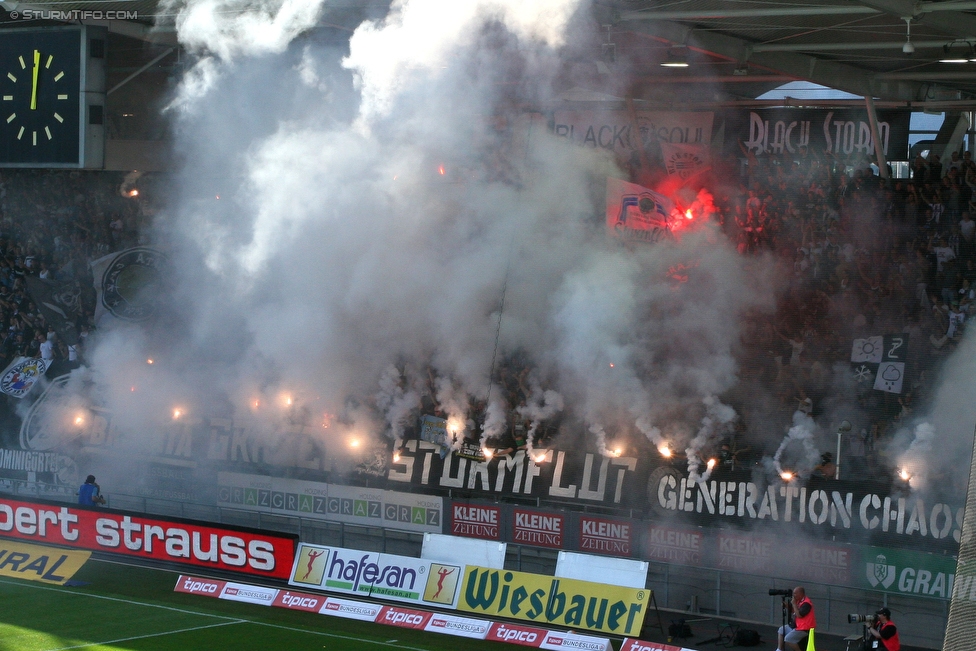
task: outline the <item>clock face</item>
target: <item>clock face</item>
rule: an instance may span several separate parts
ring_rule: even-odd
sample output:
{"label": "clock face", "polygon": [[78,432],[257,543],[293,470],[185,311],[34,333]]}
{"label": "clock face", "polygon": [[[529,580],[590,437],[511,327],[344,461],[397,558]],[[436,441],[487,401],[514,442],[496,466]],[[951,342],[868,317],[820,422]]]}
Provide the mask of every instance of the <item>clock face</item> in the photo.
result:
{"label": "clock face", "polygon": [[80,68],[80,32],[76,30],[3,30],[0,34],[0,163],[77,164],[79,160]]}

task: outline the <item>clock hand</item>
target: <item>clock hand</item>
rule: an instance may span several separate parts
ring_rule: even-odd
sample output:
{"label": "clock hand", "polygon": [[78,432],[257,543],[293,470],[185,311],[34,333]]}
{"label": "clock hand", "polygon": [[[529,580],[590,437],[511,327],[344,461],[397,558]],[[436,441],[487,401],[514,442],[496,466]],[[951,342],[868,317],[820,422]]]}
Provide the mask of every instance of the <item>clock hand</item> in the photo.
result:
{"label": "clock hand", "polygon": [[37,87],[40,58],[40,54],[39,50],[34,50],[33,55],[33,65],[32,88],[30,110],[36,110]]}

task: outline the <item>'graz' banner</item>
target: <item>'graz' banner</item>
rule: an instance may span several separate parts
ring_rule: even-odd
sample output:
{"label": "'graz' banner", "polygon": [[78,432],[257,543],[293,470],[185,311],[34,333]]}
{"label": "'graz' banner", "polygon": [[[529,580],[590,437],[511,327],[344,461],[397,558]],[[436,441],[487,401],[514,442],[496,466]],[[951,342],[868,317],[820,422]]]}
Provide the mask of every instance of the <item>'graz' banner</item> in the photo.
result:
{"label": "'graz' banner", "polygon": [[[873,158],[875,154],[874,143],[866,110],[843,110],[779,108],[747,111],[731,111],[724,113],[726,153],[739,155],[739,143],[757,155],[789,153],[796,153],[800,147],[807,147],[810,152],[820,155],[826,152],[842,158],[857,153]],[[911,112],[898,110],[877,111],[879,136],[886,158],[890,160],[905,160],[908,156],[908,137]]]}
{"label": "'graz' banner", "polygon": [[[717,470],[709,481],[694,481],[675,466],[646,458],[614,457],[568,450],[536,450],[531,458],[521,451],[511,456],[496,457],[484,462],[475,462],[449,453],[442,459],[437,446],[421,441],[408,441],[388,473],[389,488],[407,484],[433,492],[451,490],[456,495],[492,497],[513,495],[639,510],[653,520],[712,526],[732,525],[745,529],[773,528],[773,532],[805,531],[809,535],[849,542],[955,552],[960,538],[962,512],[955,500],[939,494],[916,494],[903,485],[865,481],[812,480],[805,482],[764,481],[749,470]],[[499,536],[499,520],[491,521],[490,512],[472,519],[452,513],[452,527],[477,527],[477,533],[455,531],[451,533],[494,539]]]}
{"label": "'graz' banner", "polygon": [[218,505],[268,513],[334,521],[367,526],[378,526],[409,531],[441,533],[443,502],[441,497],[292,479],[251,474],[220,472],[218,476]]}

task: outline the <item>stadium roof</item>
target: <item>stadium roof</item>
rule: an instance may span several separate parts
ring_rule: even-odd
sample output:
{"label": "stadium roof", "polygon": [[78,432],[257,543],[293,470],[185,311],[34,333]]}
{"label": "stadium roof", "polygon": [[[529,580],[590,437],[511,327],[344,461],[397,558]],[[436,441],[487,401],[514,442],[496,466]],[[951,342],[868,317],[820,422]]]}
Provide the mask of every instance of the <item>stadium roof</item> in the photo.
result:
{"label": "stadium roof", "polygon": [[[640,66],[645,85],[663,86],[662,91],[682,102],[706,102],[710,99],[683,86],[705,84],[721,90],[711,101],[730,101],[753,98],[789,79],[804,80],[856,94],[893,102],[952,102],[976,97],[976,53],[976,2],[968,0],[931,1],[893,0],[610,0],[599,3],[598,15],[610,28],[611,39],[624,43],[616,49],[626,57],[629,48],[641,49]],[[669,70],[659,67],[666,57],[686,56],[689,67]],[[950,55],[967,63],[939,63]]]}
{"label": "stadium roof", "polygon": [[[595,0],[590,16],[582,18],[585,34],[575,43],[573,66],[561,90],[571,92],[577,102],[580,93],[639,100],[644,104],[673,108],[746,105],[765,92],[793,80],[805,80],[858,95],[875,97],[880,105],[913,106],[938,109],[976,108],[976,61],[976,7],[976,0],[913,1],[905,0]],[[82,2],[67,0],[38,0],[29,2],[3,1],[0,5],[9,12],[27,9],[50,11],[129,11],[139,16],[130,20],[101,21],[83,18],[80,22],[107,25],[113,33],[166,45],[175,45],[171,11],[160,0],[109,0]],[[390,2],[381,0],[347,0],[326,4],[320,26],[347,35],[363,18],[382,16]],[[665,68],[660,65],[669,59],[686,59],[688,68]],[[0,16],[4,27],[25,24],[7,17]],[[950,56],[966,63],[941,63]],[[160,20],[163,28],[151,27]]]}

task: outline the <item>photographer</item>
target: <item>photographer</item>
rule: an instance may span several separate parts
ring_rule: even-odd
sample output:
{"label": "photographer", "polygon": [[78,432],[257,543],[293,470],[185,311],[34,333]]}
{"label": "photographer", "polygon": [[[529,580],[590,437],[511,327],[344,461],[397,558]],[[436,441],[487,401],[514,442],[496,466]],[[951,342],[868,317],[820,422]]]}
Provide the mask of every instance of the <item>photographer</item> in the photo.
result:
{"label": "photographer", "polygon": [[104,497],[100,495],[100,487],[95,481],[95,475],[88,475],[84,484],[81,485],[78,492],[78,501],[79,505],[88,506],[104,505],[106,501]]}
{"label": "photographer", "polygon": [[883,649],[887,651],[900,651],[900,642],[897,630],[895,625],[890,618],[890,610],[887,608],[883,608],[876,612],[876,619],[867,630],[872,639],[869,642],[869,648],[874,649]]}
{"label": "photographer", "polygon": [[810,631],[816,627],[814,610],[812,602],[805,594],[805,588],[798,586],[793,590],[791,603],[791,620],[792,626],[788,625],[781,626],[778,632],[778,651],[800,651],[800,643],[807,639]]}

